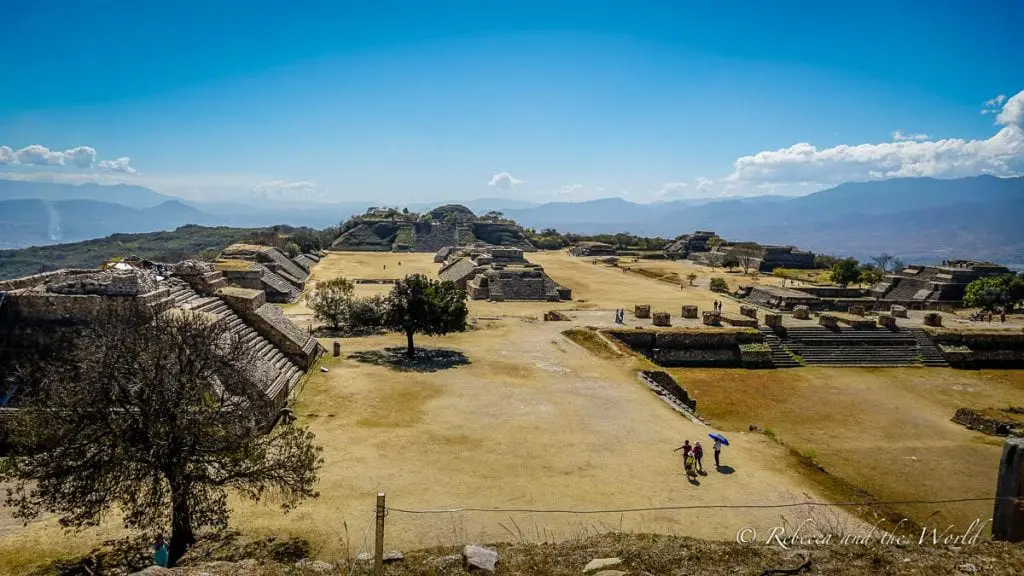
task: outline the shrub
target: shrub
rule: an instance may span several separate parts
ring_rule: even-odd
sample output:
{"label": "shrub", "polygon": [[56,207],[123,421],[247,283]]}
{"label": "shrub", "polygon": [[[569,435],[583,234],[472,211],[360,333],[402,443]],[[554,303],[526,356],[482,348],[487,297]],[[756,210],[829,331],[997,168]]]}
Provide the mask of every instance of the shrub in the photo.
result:
{"label": "shrub", "polygon": [[715,292],[728,292],[728,285],[725,279],[721,277],[713,277],[710,281],[710,289]]}
{"label": "shrub", "polygon": [[385,298],[381,295],[375,295],[370,297],[352,299],[349,304],[346,327],[351,333],[362,334],[376,332],[383,328],[386,310]]}
{"label": "shrub", "polygon": [[353,296],[354,286],[349,280],[341,277],[318,282],[313,291],[307,294],[306,300],[316,319],[329,325],[333,330],[339,330],[347,323],[348,315]]}

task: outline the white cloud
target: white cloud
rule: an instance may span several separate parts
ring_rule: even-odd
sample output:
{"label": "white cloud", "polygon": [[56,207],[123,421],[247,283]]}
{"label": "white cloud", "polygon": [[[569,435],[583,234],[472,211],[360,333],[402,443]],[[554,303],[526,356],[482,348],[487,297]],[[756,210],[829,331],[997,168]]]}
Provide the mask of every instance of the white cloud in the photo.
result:
{"label": "white cloud", "polygon": [[959,177],[987,174],[1009,176],[1020,174],[1024,167],[1024,91],[1008,99],[995,120],[1004,127],[991,137],[983,140],[946,139],[931,141],[908,139],[876,144],[842,145],[820,149],[808,143],[799,143],[788,147],[741,157],[734,162],[734,171],[724,179],[729,182],[755,184],[768,183],[791,184],[805,183],[832,184],[846,181],[900,177]]}
{"label": "white cloud", "polygon": [[494,175],[493,175],[488,185],[494,187],[505,190],[515,187],[523,183],[523,180],[515,178],[507,172],[503,171]]}
{"label": "white cloud", "polygon": [[1020,128],[1024,128],[1024,89],[1012,97],[1007,100],[1001,111],[996,118],[996,123],[1006,126],[1014,126]]}
{"label": "white cloud", "polygon": [[561,186],[557,193],[561,196],[577,196],[581,194],[585,190],[585,186],[581,184],[567,184]]}
{"label": "white cloud", "polygon": [[121,157],[115,160],[104,160],[98,163],[98,169],[113,172],[118,172],[126,174],[137,174],[137,170],[130,166],[130,158],[126,157]]}
{"label": "white cloud", "polygon": [[0,146],[0,165],[12,165],[17,164],[15,153],[10,147],[6,146]]}
{"label": "white cloud", "polygon": [[929,135],[921,133],[922,134],[904,134],[901,130],[897,130],[891,133],[892,139],[895,141],[905,141],[909,140],[916,141],[924,141],[930,139]]}
{"label": "white cloud", "polygon": [[263,182],[252,187],[251,191],[258,196],[269,199],[314,199],[323,197],[327,192],[324,190],[320,190],[314,182],[306,181],[297,181],[293,182],[277,180]]}
{"label": "white cloud", "polygon": [[985,102],[985,106],[990,107],[997,107],[1001,106],[1004,101],[1006,100],[1006,96],[1004,94],[1000,94],[995,97]]}
{"label": "white cloud", "polygon": [[96,158],[97,153],[94,148],[86,146],[80,146],[64,151],[63,155],[65,160],[70,162],[79,168],[86,169],[91,168]]}
{"label": "white cloud", "polygon": [[695,179],[696,185],[695,187],[698,192],[708,191],[714,183],[714,181],[708,178],[702,176]]}
{"label": "white cloud", "polygon": [[24,165],[36,165],[40,166],[51,165],[64,165],[64,153],[59,151],[52,151],[48,148],[42,145],[34,144],[25,147],[15,152],[16,163]]}

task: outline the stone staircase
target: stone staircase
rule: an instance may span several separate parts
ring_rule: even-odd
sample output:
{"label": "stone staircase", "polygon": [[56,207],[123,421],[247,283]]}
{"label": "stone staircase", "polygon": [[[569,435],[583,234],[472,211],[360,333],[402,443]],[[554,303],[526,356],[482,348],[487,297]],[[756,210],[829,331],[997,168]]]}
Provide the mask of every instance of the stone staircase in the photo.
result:
{"label": "stone staircase", "polygon": [[[289,394],[295,387],[305,373],[283,354],[281,350],[260,334],[227,306],[226,302],[215,296],[206,297],[201,295],[184,282],[172,279],[168,283],[170,290],[170,297],[174,299],[174,307],[182,309],[212,314],[227,325],[229,331],[243,342],[247,349],[254,350],[260,373],[267,377],[263,390],[277,408],[283,407]],[[315,339],[310,339],[311,346],[317,345]]]}
{"label": "stone staircase", "polygon": [[783,345],[801,358],[808,365],[857,366],[908,366],[921,365],[921,355],[917,341],[911,331],[903,329],[893,331],[886,329],[847,329],[832,330],[821,326],[789,328],[775,333]]}
{"label": "stone staircase", "polygon": [[945,357],[929,336],[923,329],[917,328],[909,329],[917,344],[922,364],[927,367],[950,367]]}
{"label": "stone staircase", "polygon": [[789,368],[800,367],[802,364],[785,349],[782,342],[772,329],[767,327],[761,327],[760,330],[764,338],[764,342],[768,345],[771,351],[771,359],[774,367],[779,368]]}

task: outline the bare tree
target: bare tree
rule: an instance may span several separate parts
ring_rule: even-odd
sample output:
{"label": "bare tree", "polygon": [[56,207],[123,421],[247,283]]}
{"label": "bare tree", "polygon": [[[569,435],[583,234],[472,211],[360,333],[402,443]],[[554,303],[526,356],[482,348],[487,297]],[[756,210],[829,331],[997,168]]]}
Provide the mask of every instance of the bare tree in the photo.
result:
{"label": "bare tree", "polygon": [[749,273],[749,269],[753,268],[757,269],[760,260],[758,257],[750,255],[740,255],[739,258],[739,262],[742,267],[745,274]]}
{"label": "bare tree", "polygon": [[42,513],[56,513],[66,529],[97,525],[113,508],[122,512],[125,526],[137,530],[171,529],[169,555],[172,566],[195,541],[197,529],[226,527],[228,519],[227,491],[255,500],[273,497],[287,509],[301,499],[318,495],[312,490],[323,461],[311,431],[285,424],[268,434],[263,433],[274,406],[262,391],[266,376],[257,371],[253,353],[221,323],[202,313],[172,311],[154,317],[145,306],[106,306],[88,319],[67,355],[21,368],[18,373],[24,394],[12,428],[16,451],[0,463],[0,481],[12,482],[6,501],[18,518],[31,519]]}
{"label": "bare tree", "polygon": [[902,260],[891,254],[884,252],[876,256],[871,257],[872,262],[885,273],[893,273],[903,269],[905,266]]}

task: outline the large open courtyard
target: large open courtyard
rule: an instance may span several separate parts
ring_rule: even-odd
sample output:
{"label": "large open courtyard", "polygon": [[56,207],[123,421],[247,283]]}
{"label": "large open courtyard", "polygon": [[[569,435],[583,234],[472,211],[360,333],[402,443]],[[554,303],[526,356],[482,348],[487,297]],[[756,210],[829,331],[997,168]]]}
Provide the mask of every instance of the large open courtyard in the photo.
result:
{"label": "large open courtyard", "polygon": [[[696,287],[684,287],[560,253],[529,254],[557,282],[573,289],[573,302],[470,302],[471,330],[438,338],[417,337],[417,346],[450,351],[450,362],[401,371],[381,361],[382,351],[405,343],[400,334],[341,339],[342,355],[323,359],[326,372],[312,371],[296,398],[295,414],[316,433],[326,458],[316,498],[283,515],[274,505],[235,503],[232,525],[251,534],[299,535],[309,539],[318,555],[331,561],[356,552],[372,519],[375,493],[385,490],[390,507],[406,509],[478,508],[584,510],[643,508],[678,505],[771,505],[852,498],[865,493],[882,500],[985,498],[993,496],[1001,442],[948,421],[958,407],[1024,406],[1024,374],[1011,371],[962,371],[945,368],[804,368],[756,371],[737,369],[673,369],[669,372],[698,400],[698,410],[710,426],[691,421],[668,406],[638,379],[637,370],[652,366],[640,357],[584,349],[561,333],[568,329],[612,324],[613,310],[643,303],[676,313],[682,303],[708,308],[719,296],[706,290],[703,273]],[[479,540],[556,540],[596,531],[631,530],[731,540],[745,526],[765,528],[810,517],[851,529],[871,520],[842,508],[733,508],[593,514],[510,512],[473,512],[417,515],[394,512],[388,517],[387,546],[398,549]],[[68,545],[52,518],[21,527],[8,522],[0,540],[0,556],[13,558],[8,568],[62,551],[72,552],[119,533],[115,522],[87,532]],[[432,254],[330,253],[313,271],[313,282],[338,276],[354,279],[389,279],[416,272],[435,276]],[[989,502],[956,505],[898,506],[897,511],[922,524],[951,523],[964,526],[991,513]],[[685,439],[705,441],[707,474],[693,484],[684,477],[675,448]],[[707,433],[722,430],[733,443],[723,451],[723,469],[714,470]],[[303,302],[282,307],[301,325],[314,321]],[[567,311],[570,322],[543,322],[542,313],[552,309]],[[388,292],[390,284],[358,284],[358,295]],[[803,465],[798,454],[824,467],[827,475]],[[725,311],[736,311],[739,305],[726,298]]]}

